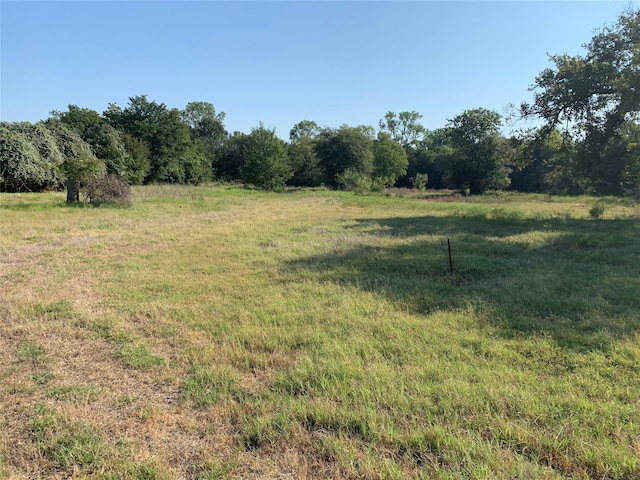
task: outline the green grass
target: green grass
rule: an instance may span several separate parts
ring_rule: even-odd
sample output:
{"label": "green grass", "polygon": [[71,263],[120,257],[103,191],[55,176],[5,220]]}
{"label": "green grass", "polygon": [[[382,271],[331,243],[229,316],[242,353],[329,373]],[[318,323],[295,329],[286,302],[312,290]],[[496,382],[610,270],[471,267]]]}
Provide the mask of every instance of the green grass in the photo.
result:
{"label": "green grass", "polygon": [[[278,195],[222,186],[180,187],[139,187],[132,209],[71,209],[61,203],[61,194],[0,196],[0,287],[7,293],[0,300],[0,346],[11,346],[11,356],[0,365],[0,407],[8,412],[8,440],[0,444],[0,473],[45,478],[53,471],[65,477],[78,469],[85,477],[108,478],[415,478],[640,478],[640,270],[640,227],[638,207],[627,199],[606,198],[603,216],[594,220],[588,213],[596,199],[509,194],[471,198],[399,192],[381,196],[306,190]],[[454,275],[450,275],[446,240],[450,240]]]}

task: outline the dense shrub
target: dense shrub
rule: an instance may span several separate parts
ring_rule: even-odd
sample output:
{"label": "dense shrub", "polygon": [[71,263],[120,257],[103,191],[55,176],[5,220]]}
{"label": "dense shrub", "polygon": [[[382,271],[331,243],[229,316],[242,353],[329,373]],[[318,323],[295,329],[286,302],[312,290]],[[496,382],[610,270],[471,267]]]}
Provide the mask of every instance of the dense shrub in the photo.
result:
{"label": "dense shrub", "polygon": [[410,184],[411,182],[412,187],[422,191],[426,190],[429,178],[427,173],[415,173],[417,174],[409,179]]}
{"label": "dense shrub", "polygon": [[87,197],[91,203],[96,205],[105,204],[125,205],[130,206],[132,203],[132,195],[130,185],[120,177],[115,175],[95,176],[89,183],[87,187]]}
{"label": "dense shrub", "polygon": [[369,174],[360,172],[353,168],[349,168],[336,175],[336,181],[338,188],[345,190],[359,192],[361,193],[372,190],[372,180]]}

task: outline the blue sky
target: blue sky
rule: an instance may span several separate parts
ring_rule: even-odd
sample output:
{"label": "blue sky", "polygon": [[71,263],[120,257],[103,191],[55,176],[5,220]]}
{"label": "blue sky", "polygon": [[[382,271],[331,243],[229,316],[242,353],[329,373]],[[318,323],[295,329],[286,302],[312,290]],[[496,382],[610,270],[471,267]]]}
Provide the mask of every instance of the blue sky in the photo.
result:
{"label": "blue sky", "polygon": [[481,107],[502,111],[506,104],[531,100],[530,84],[549,63],[547,53],[580,54],[596,29],[614,22],[626,6],[639,4],[626,1],[572,2],[547,1],[351,2],[327,1],[323,2],[105,1],[0,1],[0,120],[34,122],[48,117],[51,110],[66,110],[69,103],[103,112],[112,101],[124,108],[131,96],[146,94],[149,99],[180,109],[191,101],[207,101],[225,113],[227,130],[248,132],[262,122],[285,140],[292,125],[307,118],[323,126],[376,125],[387,111],[415,110],[423,114],[422,124],[431,129],[446,126],[447,120],[467,109]]}

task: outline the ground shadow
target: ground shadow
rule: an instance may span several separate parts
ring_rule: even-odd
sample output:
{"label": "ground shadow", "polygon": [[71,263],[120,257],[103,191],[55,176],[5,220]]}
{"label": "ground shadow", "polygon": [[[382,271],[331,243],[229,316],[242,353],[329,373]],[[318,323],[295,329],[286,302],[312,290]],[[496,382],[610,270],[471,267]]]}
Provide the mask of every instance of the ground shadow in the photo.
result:
{"label": "ground shadow", "polygon": [[[415,313],[424,314],[439,310],[459,310],[472,308],[478,317],[506,336],[540,333],[551,336],[564,346],[580,349],[604,348],[617,338],[629,336],[640,330],[640,224],[636,219],[604,220],[557,218],[551,219],[493,218],[479,216],[386,218],[358,220],[347,236],[327,240],[327,249],[322,253],[288,263],[285,268],[295,271],[306,269],[315,272],[322,280],[353,286],[382,295]],[[453,277],[450,273],[447,243],[449,238],[452,251]]]}

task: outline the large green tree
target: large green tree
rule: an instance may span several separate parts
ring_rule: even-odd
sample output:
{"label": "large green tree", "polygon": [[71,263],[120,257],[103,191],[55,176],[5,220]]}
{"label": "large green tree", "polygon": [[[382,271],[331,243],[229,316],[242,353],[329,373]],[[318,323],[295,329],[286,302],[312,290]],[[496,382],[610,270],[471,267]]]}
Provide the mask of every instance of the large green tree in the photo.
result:
{"label": "large green tree", "polygon": [[84,141],[76,132],[68,128],[60,119],[50,118],[44,123],[52,133],[55,138],[59,150],[64,157],[64,161],[60,164],[59,169],[67,180],[67,202],[71,203],[79,201],[80,192],[94,176],[105,172],[105,164],[95,157],[89,144]]}
{"label": "large green tree", "polygon": [[335,187],[341,186],[348,187],[343,181],[345,172],[350,179],[359,178],[358,183],[362,183],[367,179],[371,182],[371,175],[374,169],[374,162],[373,139],[370,132],[371,127],[352,127],[344,125],[337,129],[326,128],[318,135],[315,146],[320,165],[324,172],[324,180],[326,184]]}
{"label": "large green tree", "polygon": [[[49,187],[57,187],[62,183],[58,176],[57,167],[64,159],[58,150],[54,139],[48,130],[41,125],[34,125],[26,123],[13,123],[1,122],[0,127],[0,192],[41,191]],[[33,140],[36,135],[40,137],[39,141],[35,142]],[[42,156],[44,148],[49,152]],[[37,148],[38,143],[42,149]]]}
{"label": "large green tree", "polygon": [[289,138],[292,143],[302,138],[314,138],[318,136],[322,129],[318,125],[315,121],[306,120],[302,120],[293,126],[289,134]]}
{"label": "large green tree", "polygon": [[224,121],[226,114],[223,112],[216,112],[214,105],[210,103],[201,101],[197,101],[188,103],[184,110],[180,111],[180,117],[183,122],[189,126],[192,136],[193,141],[205,156],[213,171],[217,157],[228,134],[225,128]]}
{"label": "large green tree", "polygon": [[[64,181],[60,175],[58,168],[65,158],[58,146],[56,138],[44,122],[38,122],[34,124],[27,122],[16,122],[14,123],[3,123],[3,132],[7,132],[8,137],[1,154],[6,161],[5,168],[12,164],[11,170],[18,174],[14,179],[18,181],[15,186],[21,185],[21,190],[34,191],[40,191],[48,189],[56,189],[62,186]],[[36,148],[37,157],[32,157],[27,150],[4,149],[13,144],[15,148],[19,145],[26,146],[26,142]],[[19,138],[23,139],[16,144],[15,141]],[[8,134],[7,130],[13,133]],[[11,163],[8,158],[12,158]],[[19,162],[18,158],[23,158]]]}
{"label": "large green tree", "polygon": [[108,108],[103,114],[113,127],[121,129],[148,144],[151,158],[151,167],[146,182],[197,183],[212,177],[211,165],[207,163],[206,156],[201,148],[192,141],[190,128],[181,118],[179,109],[170,109],[163,103],[148,100],[146,95],[130,97],[129,105],[123,109],[114,104],[110,104]]}
{"label": "large green tree", "polygon": [[243,171],[245,163],[245,158],[244,154],[245,146],[248,141],[248,135],[244,133],[236,131],[227,137],[223,143],[219,152],[216,162],[216,172],[217,178],[226,181],[242,181]]}
{"label": "large green tree", "polygon": [[93,178],[100,174],[104,174],[104,163],[100,162],[94,155],[87,151],[82,151],[77,156],[65,158],[60,167],[60,171],[67,177],[67,194],[66,203],[75,203],[80,201],[80,190],[86,187]]}
{"label": "large green tree", "polygon": [[382,187],[394,185],[398,178],[406,173],[408,165],[408,159],[404,148],[398,143],[392,139],[390,135],[384,132],[379,132],[374,144],[374,165],[372,175],[374,185]]}
{"label": "large green tree", "polygon": [[470,194],[480,194],[491,188],[499,188],[504,186],[507,178],[504,159],[500,154],[500,143],[502,139],[500,133],[501,115],[494,111],[481,108],[467,110],[449,121],[449,134],[453,151],[448,164],[448,175],[451,186],[462,189],[469,189]]}
{"label": "large green tree", "polygon": [[383,119],[379,121],[379,127],[381,131],[388,133],[393,140],[400,144],[406,149],[416,146],[420,140],[424,137],[427,129],[418,122],[423,116],[416,111],[404,111],[397,114],[394,112],[388,111]]}
{"label": "large green tree", "polygon": [[[628,169],[626,165],[619,162],[620,157],[606,154],[612,143],[625,129],[634,128],[626,125],[637,123],[640,111],[640,8],[622,14],[614,25],[605,27],[595,34],[590,42],[584,46],[586,51],[585,55],[550,55],[552,66],[539,74],[532,89],[534,93],[533,104],[521,104],[521,112],[526,117],[539,117],[544,121],[548,133],[561,126],[577,140],[577,166],[582,175],[590,180],[591,187],[607,193],[618,193],[625,182],[624,172]],[[627,161],[633,162],[633,158],[625,157]]]}
{"label": "large green tree", "polygon": [[445,183],[446,167],[452,155],[453,150],[448,128],[441,128],[433,130],[427,130],[421,140],[412,147],[405,150],[408,157],[408,165],[406,174],[399,178],[396,183],[399,186],[408,187],[413,186],[417,175],[423,176],[426,175],[428,179],[428,186],[436,189],[445,188]]}
{"label": "large green tree", "polygon": [[288,146],[288,151],[290,164],[293,170],[293,175],[288,183],[295,186],[311,187],[318,186],[323,182],[323,170],[320,165],[315,149],[316,140],[321,130],[315,121],[303,120],[295,125],[290,131],[290,142]]}
{"label": "large green tree", "polygon": [[244,181],[259,188],[269,190],[278,190],[283,188],[292,174],[287,155],[287,144],[275,135],[275,130],[265,128],[263,124],[256,128],[252,129],[244,145],[243,154],[245,161],[242,171]]}
{"label": "large green tree", "polygon": [[82,139],[88,143],[96,157],[104,162],[107,174],[115,174],[125,179],[128,183],[140,185],[150,170],[150,161],[148,157],[141,157],[140,150],[131,150],[127,147],[133,145],[124,137],[129,134],[115,128],[104,118],[95,111],[87,108],[82,108],[75,105],[69,105],[67,111],[61,112],[57,111],[51,112],[53,117],[58,119],[71,129],[78,133]]}

